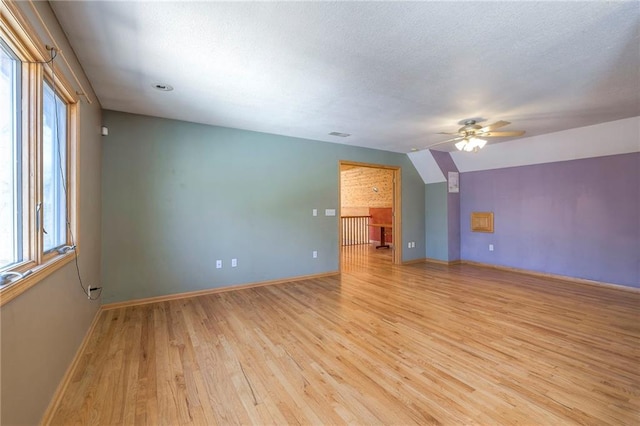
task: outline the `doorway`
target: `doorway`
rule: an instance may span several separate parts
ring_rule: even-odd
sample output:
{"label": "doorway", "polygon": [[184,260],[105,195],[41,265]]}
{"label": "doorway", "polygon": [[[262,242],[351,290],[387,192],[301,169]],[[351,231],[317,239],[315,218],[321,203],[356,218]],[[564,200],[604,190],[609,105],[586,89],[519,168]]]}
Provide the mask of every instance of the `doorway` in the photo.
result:
{"label": "doorway", "polygon": [[340,270],[342,271],[343,255],[344,250],[353,250],[366,251],[383,255],[386,250],[390,254],[391,264],[402,264],[401,177],[401,167],[346,161],[339,161],[339,234]]}

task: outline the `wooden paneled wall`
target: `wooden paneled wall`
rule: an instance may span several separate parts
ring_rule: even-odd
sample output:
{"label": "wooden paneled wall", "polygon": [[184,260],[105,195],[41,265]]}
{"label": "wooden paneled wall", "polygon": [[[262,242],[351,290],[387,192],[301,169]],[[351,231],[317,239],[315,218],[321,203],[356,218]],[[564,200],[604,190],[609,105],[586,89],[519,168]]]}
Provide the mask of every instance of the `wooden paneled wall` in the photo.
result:
{"label": "wooden paneled wall", "polygon": [[[370,207],[382,208],[387,207],[391,208],[393,204],[393,170],[365,167],[359,167],[343,166],[341,169],[341,213],[343,216],[352,215],[368,215]],[[377,192],[373,190],[377,187]]]}

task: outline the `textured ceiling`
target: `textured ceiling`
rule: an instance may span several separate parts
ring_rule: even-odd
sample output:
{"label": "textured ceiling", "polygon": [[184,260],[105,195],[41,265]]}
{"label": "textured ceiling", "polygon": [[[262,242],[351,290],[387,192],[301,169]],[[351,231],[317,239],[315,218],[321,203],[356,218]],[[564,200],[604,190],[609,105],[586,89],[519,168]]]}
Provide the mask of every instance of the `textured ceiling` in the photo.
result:
{"label": "textured ceiling", "polygon": [[[445,140],[436,132],[457,130],[462,119],[476,117],[487,123],[504,119],[513,123],[501,130],[525,130],[532,136],[640,115],[640,2],[160,2],[56,2],[51,3],[104,108],[250,130],[404,152]],[[153,83],[168,83],[176,89],[171,92],[158,92],[151,87]],[[345,139],[327,135],[333,131],[353,134]],[[451,145],[437,147],[448,151]]]}

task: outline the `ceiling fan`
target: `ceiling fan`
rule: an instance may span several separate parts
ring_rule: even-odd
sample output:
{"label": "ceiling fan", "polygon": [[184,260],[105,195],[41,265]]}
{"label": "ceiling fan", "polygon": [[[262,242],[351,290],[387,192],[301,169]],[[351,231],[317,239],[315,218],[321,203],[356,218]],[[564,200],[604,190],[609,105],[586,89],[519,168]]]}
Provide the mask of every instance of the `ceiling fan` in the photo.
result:
{"label": "ceiling fan", "polygon": [[497,137],[514,137],[523,135],[526,131],[493,131],[496,129],[509,125],[510,122],[502,120],[489,125],[484,126],[478,125],[475,119],[469,119],[464,121],[464,125],[456,132],[449,133],[445,132],[440,132],[437,134],[456,135],[456,137],[430,145],[428,148],[456,141],[455,146],[459,151],[475,152],[484,147],[487,142],[484,138]]}

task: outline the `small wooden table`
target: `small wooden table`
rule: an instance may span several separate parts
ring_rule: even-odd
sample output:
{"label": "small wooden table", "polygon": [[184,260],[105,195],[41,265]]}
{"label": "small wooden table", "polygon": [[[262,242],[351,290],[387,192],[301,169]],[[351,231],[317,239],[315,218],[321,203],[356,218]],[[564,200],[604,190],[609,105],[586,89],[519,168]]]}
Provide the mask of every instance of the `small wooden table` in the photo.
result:
{"label": "small wooden table", "polygon": [[385,238],[385,229],[387,228],[392,229],[392,224],[369,224],[369,226],[379,227],[380,229],[380,245],[376,246],[376,249],[383,248],[390,248],[389,244],[386,243]]}

